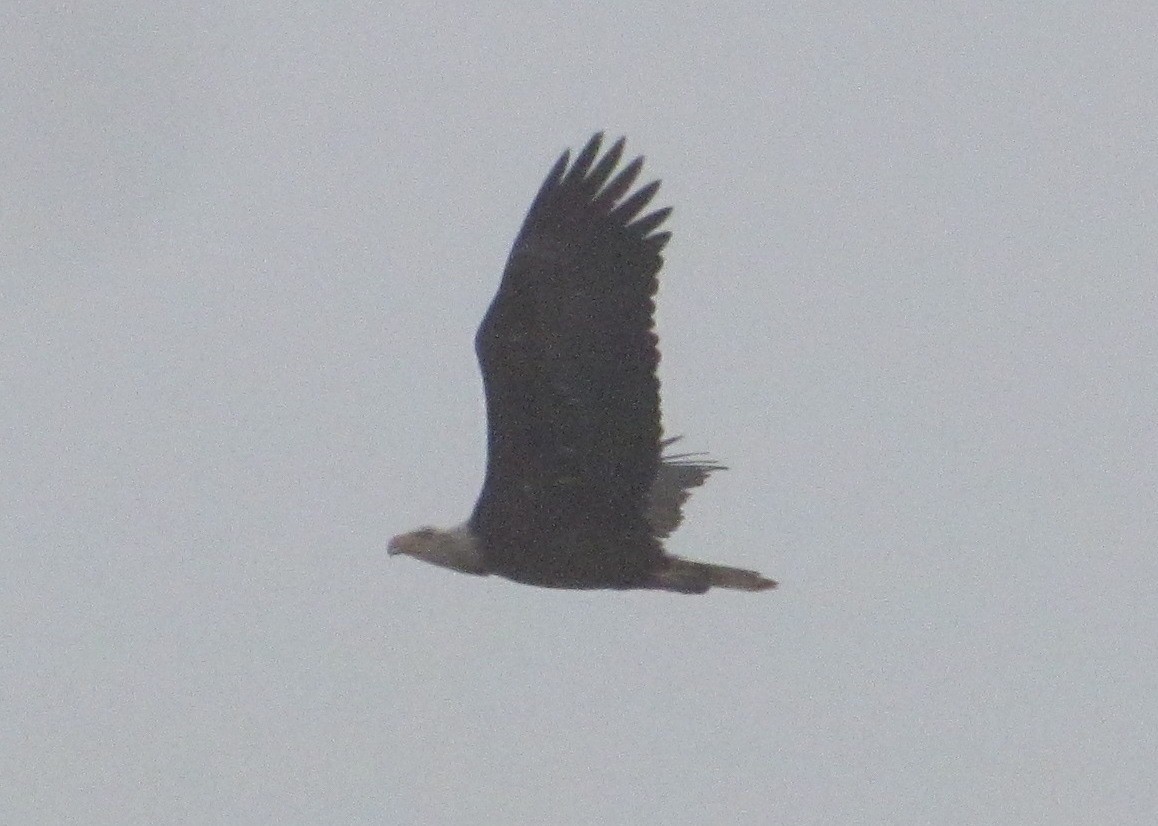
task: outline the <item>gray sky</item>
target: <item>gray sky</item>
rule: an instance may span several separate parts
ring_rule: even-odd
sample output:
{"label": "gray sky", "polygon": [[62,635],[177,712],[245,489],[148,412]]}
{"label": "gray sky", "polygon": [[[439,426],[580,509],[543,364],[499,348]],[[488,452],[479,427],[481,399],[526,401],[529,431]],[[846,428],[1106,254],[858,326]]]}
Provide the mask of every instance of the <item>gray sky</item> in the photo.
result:
{"label": "gray sky", "polygon": [[[423,3],[134,3],[66,13],[49,3],[9,3],[0,17],[0,193],[0,822],[28,824],[498,824],[1144,824],[1158,809],[1158,542],[1157,17],[1144,3],[866,3],[836,10],[815,3],[668,3],[472,4],[469,12]],[[598,129],[627,136],[675,209],[659,307],[667,429],[732,466],[695,496],[673,552],[759,569],[783,582],[772,594],[561,593],[459,575],[384,554],[392,533],[466,517],[483,476],[485,420],[471,342],[525,208],[553,159]]]}

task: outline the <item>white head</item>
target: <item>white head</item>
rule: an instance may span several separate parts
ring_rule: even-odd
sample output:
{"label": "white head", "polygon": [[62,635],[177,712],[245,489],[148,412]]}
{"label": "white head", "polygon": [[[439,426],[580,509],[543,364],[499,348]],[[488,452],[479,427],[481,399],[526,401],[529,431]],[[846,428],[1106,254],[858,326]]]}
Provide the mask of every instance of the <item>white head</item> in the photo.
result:
{"label": "white head", "polygon": [[400,554],[408,555],[429,563],[461,572],[481,575],[486,573],[476,542],[467,525],[463,524],[447,530],[424,527],[414,531],[396,536],[388,543],[388,554],[392,556]]}

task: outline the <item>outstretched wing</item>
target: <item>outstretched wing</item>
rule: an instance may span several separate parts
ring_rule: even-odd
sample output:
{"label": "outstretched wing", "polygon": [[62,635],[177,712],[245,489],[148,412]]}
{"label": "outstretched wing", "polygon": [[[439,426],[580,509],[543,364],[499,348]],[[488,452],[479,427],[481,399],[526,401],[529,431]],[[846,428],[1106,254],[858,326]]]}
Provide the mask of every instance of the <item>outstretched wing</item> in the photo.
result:
{"label": "outstretched wing", "polygon": [[[701,453],[683,453],[663,455],[650,491],[647,516],[653,536],[662,539],[671,535],[683,521],[682,507],[691,495],[691,490],[702,485],[712,472],[728,468]],[[679,440],[678,436],[663,440],[660,448],[667,448]]]}
{"label": "outstretched wing", "polygon": [[655,181],[627,196],[642,167],[639,157],[614,174],[623,152],[623,138],[599,158],[602,135],[595,135],[570,165],[566,151],[548,174],[515,241],[496,296],[477,334],[476,347],[484,379],[488,419],[488,464],[485,484],[470,523],[482,542],[489,568],[513,578],[566,587],[604,587],[635,582],[652,569],[663,553],[650,534],[646,516],[648,497],[661,454],[657,338],[653,330],[653,299],[668,233],[655,231],[671,212],[667,207],[638,217],[660,186]]}

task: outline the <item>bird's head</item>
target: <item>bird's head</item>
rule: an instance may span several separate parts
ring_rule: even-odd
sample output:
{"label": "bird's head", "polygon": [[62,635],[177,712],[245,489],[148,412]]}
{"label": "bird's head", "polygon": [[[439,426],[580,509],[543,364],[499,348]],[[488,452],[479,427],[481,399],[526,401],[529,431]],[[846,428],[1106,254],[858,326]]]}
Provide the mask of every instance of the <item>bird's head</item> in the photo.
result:
{"label": "bird's head", "polygon": [[442,530],[430,527],[424,527],[414,531],[396,536],[389,541],[388,555],[408,555],[432,564],[463,572],[477,574],[484,573],[483,562],[472,533],[465,524],[449,530]]}
{"label": "bird's head", "polygon": [[432,527],[424,527],[414,531],[394,536],[388,544],[388,555],[409,555],[421,558],[434,542],[439,531]]}

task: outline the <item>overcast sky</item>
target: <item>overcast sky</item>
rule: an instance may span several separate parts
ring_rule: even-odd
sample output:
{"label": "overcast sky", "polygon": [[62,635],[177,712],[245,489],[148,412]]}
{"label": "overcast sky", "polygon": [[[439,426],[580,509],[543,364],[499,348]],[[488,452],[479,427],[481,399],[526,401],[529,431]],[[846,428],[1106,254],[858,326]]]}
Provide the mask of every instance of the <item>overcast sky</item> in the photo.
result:
{"label": "overcast sky", "polygon": [[[0,822],[14,824],[1149,824],[1158,808],[1158,426],[1158,14],[1141,2],[690,3],[159,3],[6,3],[0,20]],[[599,129],[624,135],[675,210],[659,302],[666,429],[731,466],[693,497],[672,552],[761,570],[783,584],[766,594],[564,593],[460,575],[384,553],[391,534],[466,518],[483,477],[485,420],[472,340],[525,209],[552,161]]]}

